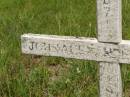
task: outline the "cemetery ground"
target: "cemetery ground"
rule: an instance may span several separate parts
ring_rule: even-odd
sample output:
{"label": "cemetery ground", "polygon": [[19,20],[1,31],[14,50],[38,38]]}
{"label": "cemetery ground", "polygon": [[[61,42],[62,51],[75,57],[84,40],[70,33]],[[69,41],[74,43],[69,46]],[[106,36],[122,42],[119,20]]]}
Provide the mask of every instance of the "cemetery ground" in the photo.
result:
{"label": "cemetery ground", "polygon": [[[90,61],[86,61],[71,59],[60,58],[54,57],[45,57],[30,55],[25,55],[21,53],[21,49],[20,36],[25,33],[49,34],[73,36],[96,37],[96,0],[1,0],[0,3],[0,97],[99,97],[99,67],[98,63]],[[122,20],[123,28],[123,39],[130,39],[130,0],[123,0],[123,22]],[[130,65],[121,65],[122,70],[123,86],[124,97],[130,97]]]}

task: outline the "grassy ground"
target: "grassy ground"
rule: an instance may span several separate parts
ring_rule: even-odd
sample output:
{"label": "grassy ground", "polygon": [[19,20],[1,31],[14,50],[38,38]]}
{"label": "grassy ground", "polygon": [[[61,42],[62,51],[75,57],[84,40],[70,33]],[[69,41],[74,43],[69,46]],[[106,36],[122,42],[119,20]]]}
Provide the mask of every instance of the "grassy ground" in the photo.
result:
{"label": "grassy ground", "polygon": [[[96,62],[83,61],[79,60],[59,58],[55,57],[45,57],[26,55],[21,54],[20,37],[21,34],[26,33],[52,34],[61,35],[85,36],[90,37],[96,37],[96,0],[1,0],[0,3],[0,97],[99,97],[99,87],[98,83],[99,79],[99,75],[98,73],[99,69]],[[130,11],[129,13],[130,7],[130,0],[123,0],[123,39],[130,39]],[[126,65],[121,65],[122,69],[123,86],[124,92],[124,97],[130,97],[130,66]]]}

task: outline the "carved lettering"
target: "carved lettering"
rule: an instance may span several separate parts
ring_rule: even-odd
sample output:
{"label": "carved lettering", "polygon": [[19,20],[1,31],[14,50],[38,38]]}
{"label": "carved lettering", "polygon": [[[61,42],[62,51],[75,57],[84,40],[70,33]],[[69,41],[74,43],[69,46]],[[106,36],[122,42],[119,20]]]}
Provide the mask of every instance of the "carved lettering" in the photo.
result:
{"label": "carved lettering", "polygon": [[104,0],[103,4],[104,3],[105,4],[109,4],[110,2],[110,0]]}
{"label": "carved lettering", "polygon": [[35,42],[30,42],[31,45],[29,47],[30,50],[33,50],[35,48],[36,44]]}

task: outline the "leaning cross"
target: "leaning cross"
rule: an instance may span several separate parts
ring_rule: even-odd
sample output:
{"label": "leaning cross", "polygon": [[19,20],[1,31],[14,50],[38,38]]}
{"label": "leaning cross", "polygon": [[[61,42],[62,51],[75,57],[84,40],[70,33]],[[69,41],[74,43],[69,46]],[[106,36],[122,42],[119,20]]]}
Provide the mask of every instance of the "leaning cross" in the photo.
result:
{"label": "leaning cross", "polygon": [[120,67],[119,63],[130,63],[130,41],[124,40],[122,40],[122,21],[121,4],[121,0],[97,0],[97,14],[98,40],[94,38],[85,38],[83,37],[77,38],[69,36],[62,36],[46,35],[26,34],[22,35],[21,40],[22,38],[22,52],[26,54],[31,54],[49,56],[56,56],[68,58],[82,59],[86,60],[90,60],[99,61],[100,63],[100,97],[122,97],[122,87],[121,74]]}

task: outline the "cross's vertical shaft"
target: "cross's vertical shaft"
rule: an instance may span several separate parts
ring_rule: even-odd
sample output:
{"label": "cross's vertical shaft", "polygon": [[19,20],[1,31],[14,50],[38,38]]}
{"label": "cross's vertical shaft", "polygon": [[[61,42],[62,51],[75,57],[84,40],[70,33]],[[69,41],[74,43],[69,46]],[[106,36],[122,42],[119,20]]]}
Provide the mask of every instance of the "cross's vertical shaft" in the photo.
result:
{"label": "cross's vertical shaft", "polygon": [[97,20],[98,26],[98,41],[102,42],[117,43],[121,42],[122,38],[122,20],[121,20],[122,18],[121,11],[122,13],[121,8],[122,10],[121,5],[121,0],[97,0],[97,14],[98,22]]}
{"label": "cross's vertical shaft", "polygon": [[[98,36],[98,41],[100,42],[113,43],[117,43],[117,44],[121,42],[122,38],[122,25],[121,21],[122,17],[121,12],[121,0],[97,0],[97,14]],[[100,62],[100,97],[122,97],[122,87],[121,74],[120,67],[119,63],[114,63]],[[111,50],[107,50],[107,54],[109,54]]]}
{"label": "cross's vertical shaft", "polygon": [[111,63],[101,62],[100,65],[100,97],[122,97],[122,85],[121,76],[120,65],[117,63]]}

